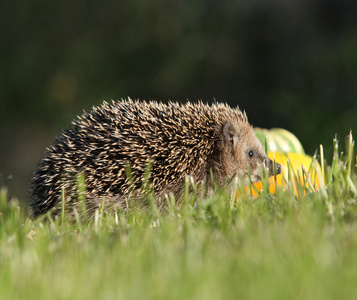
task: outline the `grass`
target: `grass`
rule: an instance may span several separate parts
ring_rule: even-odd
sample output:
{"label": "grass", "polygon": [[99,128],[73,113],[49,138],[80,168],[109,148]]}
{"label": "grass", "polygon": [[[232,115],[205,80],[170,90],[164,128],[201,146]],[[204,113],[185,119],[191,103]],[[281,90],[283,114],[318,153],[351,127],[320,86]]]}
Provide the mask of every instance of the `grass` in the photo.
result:
{"label": "grass", "polygon": [[169,203],[165,214],[160,214],[154,205],[146,212],[134,208],[126,213],[120,211],[115,215],[106,215],[99,211],[92,221],[69,223],[63,217],[51,222],[43,220],[30,220],[14,201],[8,201],[6,186],[0,189],[0,283],[1,299],[357,299],[357,237],[356,168],[354,161],[352,135],[347,139],[346,154],[339,152],[337,139],[334,140],[335,152],[331,164],[325,165],[322,146],[320,152],[325,188],[318,191],[301,193],[298,200],[288,186],[271,195],[264,189],[258,198],[242,197],[235,201],[228,192],[217,191],[210,198],[199,201],[196,207],[192,207],[192,198],[187,194],[183,205],[178,207]]}

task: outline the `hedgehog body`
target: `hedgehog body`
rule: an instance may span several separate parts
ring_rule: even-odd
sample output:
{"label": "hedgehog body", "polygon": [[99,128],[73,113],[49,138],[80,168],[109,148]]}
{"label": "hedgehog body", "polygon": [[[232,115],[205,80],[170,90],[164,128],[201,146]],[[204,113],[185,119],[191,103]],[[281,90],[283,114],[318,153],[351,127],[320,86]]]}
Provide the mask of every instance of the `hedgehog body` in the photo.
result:
{"label": "hedgehog body", "polygon": [[129,196],[138,198],[143,197],[142,187],[145,182],[149,182],[158,205],[162,208],[166,195],[172,194],[178,202],[184,190],[185,175],[191,176],[196,183],[209,182],[211,171],[216,182],[222,184],[236,174],[240,179],[247,179],[248,167],[254,181],[259,179],[260,167],[265,166],[272,175],[272,163],[267,157],[244,113],[238,108],[232,108],[225,104],[206,105],[200,102],[195,104],[190,103],[180,104],[173,102],[166,104],[154,102],[136,101],[129,99],[110,103],[105,102],[100,106],[74,120],[71,127],[56,138],[53,145],[48,147],[33,177],[30,191],[32,215],[37,217],[51,209],[56,216],[61,210],[61,197],[64,196],[66,209],[70,211],[78,205],[77,178],[79,173],[84,174],[86,191],[86,206],[90,216],[104,202],[106,210],[119,206],[125,207]]}

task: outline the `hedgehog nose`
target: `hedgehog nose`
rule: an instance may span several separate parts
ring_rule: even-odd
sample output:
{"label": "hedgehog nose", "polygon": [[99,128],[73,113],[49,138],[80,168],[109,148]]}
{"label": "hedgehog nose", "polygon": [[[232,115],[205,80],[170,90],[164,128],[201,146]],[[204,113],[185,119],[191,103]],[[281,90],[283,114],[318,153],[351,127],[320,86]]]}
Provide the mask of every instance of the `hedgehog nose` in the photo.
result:
{"label": "hedgehog nose", "polygon": [[275,167],[276,175],[279,174],[281,174],[281,165],[279,163],[275,162]]}
{"label": "hedgehog nose", "polygon": [[[268,164],[269,174],[270,176],[275,175],[281,174],[282,169],[280,164],[276,162],[274,162],[270,159],[268,158],[267,160]],[[275,170],[274,168],[274,163],[275,165]],[[275,171],[275,174],[274,172]]]}

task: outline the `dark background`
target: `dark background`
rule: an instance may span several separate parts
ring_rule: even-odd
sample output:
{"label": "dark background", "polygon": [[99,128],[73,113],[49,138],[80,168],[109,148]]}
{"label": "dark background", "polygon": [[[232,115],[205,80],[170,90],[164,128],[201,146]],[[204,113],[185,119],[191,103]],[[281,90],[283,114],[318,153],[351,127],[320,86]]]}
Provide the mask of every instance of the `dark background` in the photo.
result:
{"label": "dark background", "polygon": [[239,106],[247,112],[250,122],[256,126],[267,128],[280,127],[290,130],[300,139],[307,153],[311,155],[323,144],[329,161],[332,151],[332,138],[338,133],[341,145],[351,129],[357,133],[357,1],[351,0],[279,0],[244,1],[182,0],[178,1],[146,0],[79,0],[75,1],[20,0],[0,2],[0,170],[2,181],[8,184],[12,194],[25,200],[30,177],[45,148],[75,116],[106,100],[127,97],[145,99],[191,101],[202,100],[209,103],[215,100]]}

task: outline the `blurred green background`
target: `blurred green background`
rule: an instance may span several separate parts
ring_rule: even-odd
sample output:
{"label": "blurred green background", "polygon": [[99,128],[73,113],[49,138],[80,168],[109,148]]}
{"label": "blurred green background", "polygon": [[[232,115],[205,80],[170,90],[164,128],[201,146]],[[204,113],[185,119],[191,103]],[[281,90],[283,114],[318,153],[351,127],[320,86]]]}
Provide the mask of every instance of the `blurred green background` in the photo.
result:
{"label": "blurred green background", "polygon": [[239,106],[247,112],[250,122],[255,126],[267,128],[282,127],[294,133],[301,141],[307,153],[312,155],[323,143],[328,160],[331,155],[333,136],[337,133],[342,144],[350,129],[357,133],[357,3],[353,0],[322,0],[318,1],[298,0],[225,1],[211,0],[150,1],[146,0],[79,0],[75,1],[19,0],[0,2],[1,57],[0,64],[0,170],[2,181],[8,184],[13,195],[25,200],[31,175],[45,148],[61,130],[67,128],[75,116],[106,100],[127,97],[145,99],[191,101],[202,100],[210,103],[215,100]]}

